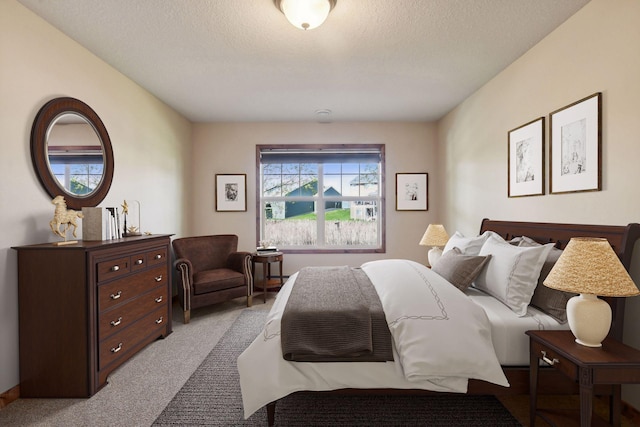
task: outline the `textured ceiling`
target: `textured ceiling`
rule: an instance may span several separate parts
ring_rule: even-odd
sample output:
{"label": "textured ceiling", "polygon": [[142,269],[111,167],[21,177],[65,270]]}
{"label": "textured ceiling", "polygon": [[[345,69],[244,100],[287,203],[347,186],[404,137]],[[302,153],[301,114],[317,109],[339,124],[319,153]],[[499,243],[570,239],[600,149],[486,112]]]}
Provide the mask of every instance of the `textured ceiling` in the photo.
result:
{"label": "textured ceiling", "polygon": [[271,0],[17,0],[194,122],[239,121],[315,121],[317,110],[330,109],[332,121],[431,121],[441,117],[515,60],[586,4],[589,0],[339,0],[322,27],[306,32],[292,27]]}

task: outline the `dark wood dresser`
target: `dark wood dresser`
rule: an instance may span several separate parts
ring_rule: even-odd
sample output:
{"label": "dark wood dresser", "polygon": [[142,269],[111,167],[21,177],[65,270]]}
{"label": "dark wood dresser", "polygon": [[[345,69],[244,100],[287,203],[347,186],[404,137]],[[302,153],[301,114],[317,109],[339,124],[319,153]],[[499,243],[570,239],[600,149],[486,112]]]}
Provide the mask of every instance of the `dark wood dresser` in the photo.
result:
{"label": "dark wood dresser", "polygon": [[103,241],[82,241],[73,245],[58,246],[47,244],[13,247],[18,253],[20,397],[90,397],[106,384],[110,373],[151,342],[171,333],[171,300],[170,235],[151,235]]}

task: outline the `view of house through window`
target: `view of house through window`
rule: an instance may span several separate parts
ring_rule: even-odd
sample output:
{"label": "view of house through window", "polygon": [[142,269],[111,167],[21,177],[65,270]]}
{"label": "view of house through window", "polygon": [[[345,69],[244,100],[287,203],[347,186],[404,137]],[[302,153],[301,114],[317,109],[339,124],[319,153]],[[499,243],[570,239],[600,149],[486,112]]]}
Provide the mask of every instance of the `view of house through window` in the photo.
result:
{"label": "view of house through window", "polygon": [[258,164],[260,181],[258,199],[261,214],[258,235],[260,241],[267,241],[281,249],[323,251],[380,251],[384,250],[382,204],[383,196],[384,145],[327,145],[317,146],[299,145],[269,146],[263,145],[257,147]]}

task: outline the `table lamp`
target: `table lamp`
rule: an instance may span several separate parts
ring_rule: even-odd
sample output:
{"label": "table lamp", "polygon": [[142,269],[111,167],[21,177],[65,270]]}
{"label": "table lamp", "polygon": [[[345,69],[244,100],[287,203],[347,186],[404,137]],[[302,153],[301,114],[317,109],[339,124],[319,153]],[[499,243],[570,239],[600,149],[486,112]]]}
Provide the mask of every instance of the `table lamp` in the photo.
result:
{"label": "table lamp", "polygon": [[590,347],[601,347],[603,341],[609,332],[612,316],[609,304],[596,296],[621,297],[632,296],[640,294],[639,290],[632,280],[608,241],[603,238],[572,238],[569,242],[543,284],[550,288],[580,294],[569,299],[566,309],[568,322],[571,330],[579,344]]}
{"label": "table lamp", "polygon": [[425,246],[431,246],[432,248],[428,253],[428,262],[431,267],[442,256],[442,249],[439,247],[445,245],[450,238],[443,225],[439,224],[429,224],[429,225],[418,245]]}

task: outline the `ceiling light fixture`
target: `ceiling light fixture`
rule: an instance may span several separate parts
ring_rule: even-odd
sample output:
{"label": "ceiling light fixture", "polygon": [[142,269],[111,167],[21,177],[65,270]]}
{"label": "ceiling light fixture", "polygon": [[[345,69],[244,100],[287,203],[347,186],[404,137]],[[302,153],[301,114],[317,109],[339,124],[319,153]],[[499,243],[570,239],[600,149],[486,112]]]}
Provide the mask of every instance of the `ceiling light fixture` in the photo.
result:
{"label": "ceiling light fixture", "polygon": [[285,16],[290,23],[296,27],[305,30],[316,28],[322,24],[326,19],[329,13],[336,6],[336,0],[273,0],[276,6]]}

